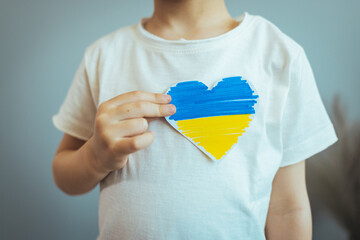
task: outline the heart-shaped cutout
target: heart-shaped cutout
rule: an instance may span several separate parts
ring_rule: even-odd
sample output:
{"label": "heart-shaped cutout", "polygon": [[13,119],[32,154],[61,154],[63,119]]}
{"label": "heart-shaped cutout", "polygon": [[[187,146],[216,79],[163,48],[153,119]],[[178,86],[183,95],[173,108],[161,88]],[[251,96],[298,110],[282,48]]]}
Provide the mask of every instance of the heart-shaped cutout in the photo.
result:
{"label": "heart-shaped cutout", "polygon": [[165,93],[171,95],[172,99],[170,103],[176,106],[176,113],[165,118],[173,127],[213,160],[219,160],[227,154],[237,142],[239,137],[243,134],[252,120],[255,113],[255,106],[258,101],[258,96],[253,88],[247,80],[243,80],[241,76],[224,78],[218,82],[210,90],[204,83],[197,81],[189,81],[179,82],[169,88]]}

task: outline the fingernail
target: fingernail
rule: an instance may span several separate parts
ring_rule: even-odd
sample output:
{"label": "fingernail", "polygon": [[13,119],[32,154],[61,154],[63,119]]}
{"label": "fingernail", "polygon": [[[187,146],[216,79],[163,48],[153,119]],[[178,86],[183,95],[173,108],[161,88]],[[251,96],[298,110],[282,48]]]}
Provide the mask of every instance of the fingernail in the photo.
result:
{"label": "fingernail", "polygon": [[174,113],[176,109],[174,105],[173,106],[172,104],[167,107],[169,113]]}
{"label": "fingernail", "polygon": [[167,94],[165,94],[163,95],[165,100],[168,101],[172,100],[171,99],[171,96]]}

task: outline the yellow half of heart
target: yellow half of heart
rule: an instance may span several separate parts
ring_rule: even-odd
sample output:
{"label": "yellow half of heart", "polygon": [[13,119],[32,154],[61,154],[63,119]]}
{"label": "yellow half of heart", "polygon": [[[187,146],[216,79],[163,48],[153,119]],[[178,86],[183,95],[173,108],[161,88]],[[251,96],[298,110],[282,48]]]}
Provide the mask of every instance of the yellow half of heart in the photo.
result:
{"label": "yellow half of heart", "polygon": [[177,123],[179,129],[182,134],[191,139],[197,144],[203,147],[207,151],[213,155],[217,160],[221,159],[231,148],[238,140],[238,137],[242,135],[247,127],[248,127],[251,120],[251,114],[241,114],[237,115],[229,115],[209,117],[196,118],[194,119],[178,120]]}

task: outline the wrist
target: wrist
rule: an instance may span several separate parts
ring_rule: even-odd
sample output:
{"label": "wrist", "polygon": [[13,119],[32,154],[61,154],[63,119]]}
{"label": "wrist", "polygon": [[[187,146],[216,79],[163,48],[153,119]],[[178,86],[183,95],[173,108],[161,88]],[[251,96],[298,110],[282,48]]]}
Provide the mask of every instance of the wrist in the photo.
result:
{"label": "wrist", "polygon": [[98,160],[93,146],[93,137],[91,137],[83,146],[81,149],[81,153],[83,161],[84,164],[87,170],[100,181],[101,180],[108,175],[110,171],[107,170],[103,168],[99,162],[99,158]]}

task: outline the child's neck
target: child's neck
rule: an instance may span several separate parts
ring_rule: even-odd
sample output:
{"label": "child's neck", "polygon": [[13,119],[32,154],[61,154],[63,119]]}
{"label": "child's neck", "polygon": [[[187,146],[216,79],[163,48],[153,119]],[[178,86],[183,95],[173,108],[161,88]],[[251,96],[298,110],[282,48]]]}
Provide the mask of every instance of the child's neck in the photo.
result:
{"label": "child's neck", "polygon": [[173,40],[179,40],[181,37],[188,40],[208,38],[217,36],[229,31],[237,26],[239,22],[235,21],[230,15],[223,0],[154,0],[154,11],[152,17],[144,23],[144,28],[149,32],[164,39]]}

